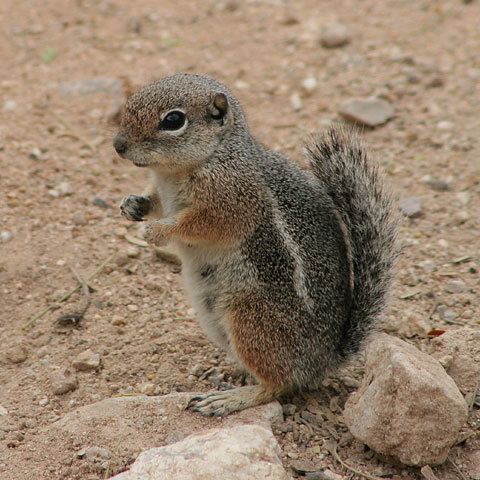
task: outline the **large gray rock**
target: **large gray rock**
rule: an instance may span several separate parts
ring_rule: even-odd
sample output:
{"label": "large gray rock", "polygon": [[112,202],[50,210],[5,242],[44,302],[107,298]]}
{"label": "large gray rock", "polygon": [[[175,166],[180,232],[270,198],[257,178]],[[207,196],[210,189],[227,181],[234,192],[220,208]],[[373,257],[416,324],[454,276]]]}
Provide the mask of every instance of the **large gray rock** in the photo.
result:
{"label": "large gray rock", "polygon": [[345,422],[353,435],[374,450],[382,454],[395,457],[403,463],[409,465],[441,464],[446,460],[450,447],[456,442],[460,429],[467,419],[468,409],[465,401],[451,377],[449,377],[438,361],[401,340],[384,334],[378,334],[367,347],[367,355],[365,375],[361,388],[347,400],[344,413]]}
{"label": "large gray rock", "polygon": [[[104,478],[107,466],[111,475],[124,471],[143,451],[181,441],[190,435],[214,428],[228,428],[241,425],[259,425],[268,430],[272,421],[283,418],[281,405],[276,402],[245,410],[222,419],[205,417],[185,409],[189,400],[196,392],[189,393],[174,393],[163,396],[129,396],[110,398],[75,409],[59,420],[37,430],[35,435],[28,435],[18,448],[6,448],[6,442],[0,442],[0,479],[5,480],[15,480],[31,478],[39,479],[44,478],[44,472],[54,472],[53,477],[73,480],[83,480],[87,478]],[[0,434],[3,426],[14,426],[10,420],[11,414],[2,415],[0,408]]]}
{"label": "large gray rock", "polygon": [[220,429],[212,429],[206,432],[194,434],[179,442],[159,448],[154,448],[142,453],[128,471],[111,478],[117,480],[209,480],[227,479],[232,480],[288,480],[288,476],[283,467],[280,458],[280,449],[270,429],[260,425],[239,425]]}

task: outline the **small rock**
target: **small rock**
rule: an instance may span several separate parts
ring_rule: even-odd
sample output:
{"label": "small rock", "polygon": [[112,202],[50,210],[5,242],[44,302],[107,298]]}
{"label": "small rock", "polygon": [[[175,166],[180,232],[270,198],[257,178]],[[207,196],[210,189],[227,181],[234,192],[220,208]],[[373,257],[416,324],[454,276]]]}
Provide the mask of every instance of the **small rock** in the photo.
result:
{"label": "small rock", "polygon": [[55,190],[57,190],[61,196],[67,196],[72,195],[74,191],[73,188],[69,182],[64,181],[64,182],[59,183],[55,188]]}
{"label": "small rock", "polygon": [[315,472],[307,473],[305,477],[306,480],[343,480],[346,478],[341,475],[335,473],[328,469],[325,470],[321,472]]}
{"label": "small rock", "polygon": [[345,402],[344,420],[353,436],[379,453],[395,457],[405,464],[417,466],[441,464],[445,461],[451,447],[456,443],[458,435],[468,416],[468,409],[465,401],[454,382],[437,360],[403,341],[385,334],[379,334],[374,336],[367,348],[365,374],[362,387]]}
{"label": "small rock", "polygon": [[388,101],[374,97],[370,97],[368,98],[356,98],[348,100],[340,107],[339,112],[340,115],[347,120],[358,124],[367,126],[372,128],[381,125],[385,123],[393,117],[395,112],[393,107]]}
{"label": "small rock", "polygon": [[433,190],[438,191],[448,191],[452,189],[453,179],[454,178],[450,176],[445,179],[439,179],[430,175],[426,175],[428,176],[423,177],[423,181]]}
{"label": "small rock", "polygon": [[8,412],[6,408],[1,405],[0,406],[0,416],[4,416],[8,414]]}
{"label": "small rock", "polygon": [[56,198],[60,197],[60,192],[57,190],[53,189],[49,189],[48,191],[48,195],[52,197],[52,198]]}
{"label": "small rock", "polygon": [[140,309],[139,308],[137,305],[133,304],[129,304],[128,303],[127,308],[130,312],[136,312]]}
{"label": "small rock", "polygon": [[294,92],[291,96],[290,98],[290,102],[292,107],[294,111],[300,111],[303,107],[303,102],[299,93],[298,92]]}
{"label": "small rock", "polygon": [[151,383],[145,383],[140,386],[140,392],[145,395],[150,396],[154,396],[155,394],[156,387],[155,384]]}
{"label": "small rock", "polygon": [[93,205],[100,207],[98,208],[106,209],[110,208],[110,207],[107,202],[103,199],[99,197],[95,197],[92,201]]}
{"label": "small rock", "polygon": [[451,280],[445,284],[445,291],[449,293],[461,293],[465,292],[466,288],[466,285],[464,281],[458,279],[454,279],[452,280]]}
{"label": "small rock", "polygon": [[282,405],[283,414],[286,416],[291,416],[295,414],[297,410],[297,409],[296,405],[292,404],[286,404]]}
{"label": "small rock", "polygon": [[464,206],[468,205],[468,204],[470,200],[470,193],[465,191],[461,191],[463,192],[457,192],[456,196],[460,203]]}
{"label": "small rock", "polygon": [[92,352],[90,349],[81,353],[74,359],[72,364],[75,369],[79,371],[84,371],[95,370],[100,367],[100,354]]}
{"label": "small rock", "polygon": [[126,253],[129,258],[137,258],[140,254],[140,249],[134,246],[129,246]]}
{"label": "small rock", "polygon": [[76,377],[72,371],[68,369],[63,369],[56,372],[52,375],[51,380],[53,393],[57,395],[62,395],[71,391],[76,390],[78,386],[78,382]]}
{"label": "small rock", "polygon": [[33,147],[29,155],[29,158],[36,161],[43,161],[48,159],[48,155],[45,154],[40,148],[36,147]]}
{"label": "small rock", "polygon": [[456,221],[458,224],[462,224],[466,222],[471,218],[469,213],[467,211],[463,210],[455,212],[455,217]]}
{"label": "small rock", "polygon": [[453,310],[449,308],[444,305],[440,305],[437,307],[437,311],[439,315],[440,319],[448,323],[452,323],[457,317],[457,314]]}
{"label": "small rock", "polygon": [[80,226],[84,226],[88,224],[86,217],[82,213],[78,212],[76,212],[72,217],[72,221],[75,225]]}
{"label": "small rock", "polygon": [[205,369],[201,364],[197,364],[190,370],[190,374],[196,376],[194,377],[199,377],[204,373]]}
{"label": "small rock", "polygon": [[422,200],[417,197],[407,197],[399,201],[399,205],[400,209],[404,215],[410,218],[419,218],[422,214]]}
{"label": "small rock", "polygon": [[41,406],[45,406],[49,404],[49,399],[47,397],[43,397],[45,398],[40,399],[38,403],[40,407]]}
{"label": "small rock", "polygon": [[449,244],[449,242],[447,240],[440,238],[437,243],[438,243],[439,246],[445,249],[448,248]]}
{"label": "small rock", "polygon": [[322,30],[320,40],[321,45],[326,48],[336,48],[344,46],[351,42],[351,34],[348,28],[344,24],[338,23],[333,23],[325,26]]}
{"label": "small rock", "polygon": [[129,470],[112,478],[119,480],[151,480],[163,478],[187,478],[191,480],[221,479],[238,480],[288,480],[288,476],[282,465],[280,458],[280,448],[269,428],[259,425],[239,425],[218,429],[212,429],[205,432],[191,435],[183,440],[163,447],[150,449],[140,454]]}
{"label": "small rock", "polygon": [[306,77],[302,82],[302,87],[304,91],[308,94],[312,93],[317,87],[318,83],[315,77],[311,76],[310,77]]}
{"label": "small rock", "polygon": [[419,262],[419,264],[418,264],[425,272],[430,273],[434,272],[437,268],[435,262],[431,260],[426,260]]}
{"label": "small rock", "polygon": [[115,262],[117,266],[121,267],[127,265],[129,261],[129,257],[125,254],[119,253],[115,258]]}
{"label": "small rock", "polygon": [[122,316],[118,315],[113,315],[111,323],[116,326],[124,326],[126,323],[125,319]]}
{"label": "small rock", "polygon": [[3,243],[5,243],[9,241],[13,238],[14,234],[10,231],[1,231],[0,234],[0,241]]}
{"label": "small rock", "polygon": [[117,96],[123,96],[123,87],[122,83],[119,79],[98,77],[96,78],[84,79],[82,80],[60,83],[58,87],[59,92],[63,95],[78,95],[82,96],[99,93],[104,93]]}
{"label": "small rock", "polygon": [[16,364],[23,363],[27,358],[27,353],[26,348],[20,345],[16,345],[8,349],[6,354],[7,360],[8,360],[12,363]]}
{"label": "small rock", "polygon": [[3,106],[3,110],[7,112],[9,112],[14,111],[17,107],[17,102],[14,100],[9,99],[9,100],[4,101]]}
{"label": "small rock", "polygon": [[81,450],[77,452],[77,457],[85,459],[89,461],[96,462],[101,462],[110,459],[112,455],[108,449],[100,447],[92,446]]}
{"label": "small rock", "polygon": [[441,121],[437,123],[437,128],[440,130],[451,130],[453,127],[453,123],[449,121]]}

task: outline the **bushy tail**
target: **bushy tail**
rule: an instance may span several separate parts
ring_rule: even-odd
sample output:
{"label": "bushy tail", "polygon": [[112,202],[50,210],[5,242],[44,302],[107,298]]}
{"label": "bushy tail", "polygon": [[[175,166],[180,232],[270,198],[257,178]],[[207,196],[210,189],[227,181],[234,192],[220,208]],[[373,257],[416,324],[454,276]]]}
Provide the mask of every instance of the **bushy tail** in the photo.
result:
{"label": "bushy tail", "polygon": [[346,228],[353,272],[352,308],[350,318],[344,329],[342,357],[347,358],[358,351],[363,341],[375,325],[386,303],[393,275],[393,268],[398,252],[396,237],[398,220],[392,196],[385,191],[382,178],[377,167],[369,163],[366,152],[353,132],[349,132],[339,127],[330,129],[326,135],[311,142],[307,147],[307,152],[314,173],[327,189]]}

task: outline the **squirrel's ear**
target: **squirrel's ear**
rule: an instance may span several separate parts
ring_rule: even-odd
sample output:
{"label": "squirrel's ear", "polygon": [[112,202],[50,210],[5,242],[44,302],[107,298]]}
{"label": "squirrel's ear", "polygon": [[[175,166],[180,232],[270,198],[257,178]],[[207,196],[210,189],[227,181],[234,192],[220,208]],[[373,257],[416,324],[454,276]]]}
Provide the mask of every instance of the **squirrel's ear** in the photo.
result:
{"label": "squirrel's ear", "polygon": [[209,111],[213,119],[219,120],[223,119],[228,111],[228,100],[225,94],[221,93],[216,93],[213,98],[211,103],[209,106]]}

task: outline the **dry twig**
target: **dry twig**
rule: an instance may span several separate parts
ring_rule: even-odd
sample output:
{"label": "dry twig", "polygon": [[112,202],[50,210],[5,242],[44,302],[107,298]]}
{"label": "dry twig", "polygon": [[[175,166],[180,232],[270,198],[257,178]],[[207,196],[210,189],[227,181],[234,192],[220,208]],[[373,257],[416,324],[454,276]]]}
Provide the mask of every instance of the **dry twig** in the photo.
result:
{"label": "dry twig", "polygon": [[[81,288],[81,284],[77,284],[74,288],[64,295],[57,301],[51,305],[33,315],[27,323],[23,328],[26,329],[30,328],[34,325],[36,321],[40,319],[48,313],[53,310],[54,310],[60,306],[60,304],[67,300],[76,292]],[[86,280],[87,284],[90,281],[103,270],[108,263],[112,260],[115,254],[113,254],[106,259]]]}
{"label": "dry twig", "polygon": [[69,265],[69,268],[74,276],[77,280],[81,287],[82,292],[83,296],[82,303],[79,309],[75,311],[63,315],[58,318],[58,322],[64,325],[74,325],[78,324],[83,317],[88,308],[90,304],[90,289],[88,285],[82,277]]}
{"label": "dry twig", "polygon": [[455,462],[450,458],[447,458],[454,467],[459,475],[462,479],[463,480],[468,480],[466,476],[463,473]]}
{"label": "dry twig", "polygon": [[437,476],[435,474],[432,469],[429,465],[426,465],[421,468],[421,473],[423,477],[427,480],[439,480]]}
{"label": "dry twig", "polygon": [[366,478],[370,480],[380,480],[379,478],[368,473],[358,470],[344,462],[340,457],[337,451],[337,442],[331,440],[325,442],[326,447],[331,454],[337,462],[341,464],[344,468],[352,472],[361,477]]}

